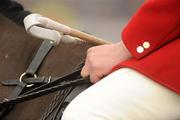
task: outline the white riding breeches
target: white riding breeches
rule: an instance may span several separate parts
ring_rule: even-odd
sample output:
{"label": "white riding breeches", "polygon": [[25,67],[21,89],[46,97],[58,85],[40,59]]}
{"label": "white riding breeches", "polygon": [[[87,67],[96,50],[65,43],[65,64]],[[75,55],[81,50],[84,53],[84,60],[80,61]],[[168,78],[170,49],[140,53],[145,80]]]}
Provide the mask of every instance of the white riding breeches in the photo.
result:
{"label": "white riding breeches", "polygon": [[69,104],[65,110],[63,115],[62,120],[180,120],[180,95],[175,93],[174,92],[155,82],[149,78],[139,73],[134,70],[127,68],[123,68],[114,72],[84,91],[79,95]]}

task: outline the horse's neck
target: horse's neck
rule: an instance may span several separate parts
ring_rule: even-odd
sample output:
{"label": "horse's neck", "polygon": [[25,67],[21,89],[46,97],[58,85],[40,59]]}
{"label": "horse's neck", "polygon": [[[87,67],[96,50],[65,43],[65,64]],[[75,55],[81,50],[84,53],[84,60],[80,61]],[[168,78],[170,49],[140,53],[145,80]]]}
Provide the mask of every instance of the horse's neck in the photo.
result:
{"label": "horse's neck", "polygon": [[[23,28],[21,28],[16,25],[12,23],[8,20],[4,18],[0,17],[0,82],[3,80],[8,79],[17,79],[27,68],[33,58],[34,55],[38,49],[42,41],[33,38],[27,35]],[[83,43],[84,44],[77,44],[73,43],[71,44],[61,43],[60,45],[53,47],[53,49],[49,52],[48,56],[44,60],[39,70],[37,75],[40,76],[53,76],[51,77],[61,76],[72,71],[83,59],[85,56],[86,51],[91,45]],[[14,110],[12,113],[8,115],[7,119],[10,120],[16,118],[19,114],[18,119],[21,120],[25,120],[30,118],[34,120],[40,119],[40,117],[46,108],[48,104],[52,100],[52,96],[44,96],[44,97],[27,102],[23,104],[19,104]],[[9,96],[12,91],[13,91],[13,87],[2,86],[0,83],[0,100],[1,102],[5,97]],[[22,115],[22,111],[24,111],[23,113]]]}
{"label": "horse's neck", "polygon": [[0,79],[5,79],[13,77],[13,78],[17,76],[18,77],[20,72],[21,73],[25,71],[24,70],[28,67],[27,66],[30,62],[36,50],[38,49],[41,42],[41,41],[35,39],[27,35],[24,29],[16,25],[10,21],[8,19],[1,16],[0,17],[0,61],[1,59],[0,66]]}

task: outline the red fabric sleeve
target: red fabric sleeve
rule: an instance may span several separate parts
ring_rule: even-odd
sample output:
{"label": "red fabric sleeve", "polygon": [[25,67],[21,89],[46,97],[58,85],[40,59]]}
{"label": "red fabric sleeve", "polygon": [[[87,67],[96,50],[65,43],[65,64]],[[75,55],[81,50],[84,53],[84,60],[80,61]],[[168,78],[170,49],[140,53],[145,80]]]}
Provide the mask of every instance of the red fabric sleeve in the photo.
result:
{"label": "red fabric sleeve", "polygon": [[[169,42],[179,37],[180,35],[180,0],[147,0],[132,18],[128,24],[124,29],[122,33],[122,39],[125,45],[136,59],[139,59],[155,51]],[[143,43],[147,41],[150,45],[150,47],[148,48],[144,48]],[[137,49],[140,45],[141,49],[143,46],[144,50],[142,51],[144,52],[139,53],[138,54]]]}

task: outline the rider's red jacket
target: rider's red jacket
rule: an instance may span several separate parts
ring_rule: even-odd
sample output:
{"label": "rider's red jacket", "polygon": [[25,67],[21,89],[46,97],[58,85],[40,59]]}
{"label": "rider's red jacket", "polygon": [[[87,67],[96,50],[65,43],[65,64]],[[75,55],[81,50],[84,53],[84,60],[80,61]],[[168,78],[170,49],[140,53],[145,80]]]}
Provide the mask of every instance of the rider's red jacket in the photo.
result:
{"label": "rider's red jacket", "polygon": [[170,89],[180,94],[180,0],[147,0],[132,18],[128,24],[124,29],[122,33],[122,40],[133,56],[133,59],[120,63],[116,66],[115,66],[114,70],[118,69],[122,67],[129,67],[134,69],[140,72],[149,77],[153,80]]}

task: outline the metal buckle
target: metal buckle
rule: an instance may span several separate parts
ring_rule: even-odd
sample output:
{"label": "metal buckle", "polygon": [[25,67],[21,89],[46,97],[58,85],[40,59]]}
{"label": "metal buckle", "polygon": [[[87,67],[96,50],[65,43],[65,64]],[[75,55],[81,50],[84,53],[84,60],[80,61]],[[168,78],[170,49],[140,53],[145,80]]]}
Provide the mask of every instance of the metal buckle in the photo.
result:
{"label": "metal buckle", "polygon": [[[26,83],[22,80],[27,76],[28,76],[28,74],[30,75],[32,74],[27,73],[25,72],[22,74],[21,75],[19,79],[19,83],[20,82]],[[26,85],[26,87],[31,87],[35,84],[28,84],[30,85]],[[33,76],[35,78],[37,78],[37,75],[35,74],[31,75]]]}
{"label": "metal buckle", "polygon": [[48,81],[48,83],[50,83],[52,78],[53,77],[49,76]]}

